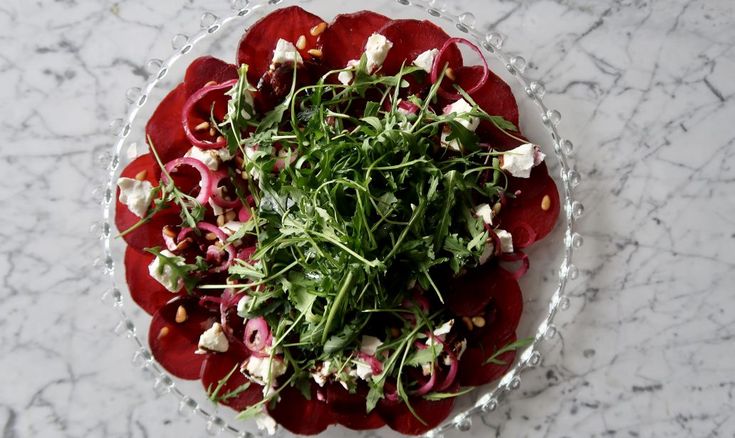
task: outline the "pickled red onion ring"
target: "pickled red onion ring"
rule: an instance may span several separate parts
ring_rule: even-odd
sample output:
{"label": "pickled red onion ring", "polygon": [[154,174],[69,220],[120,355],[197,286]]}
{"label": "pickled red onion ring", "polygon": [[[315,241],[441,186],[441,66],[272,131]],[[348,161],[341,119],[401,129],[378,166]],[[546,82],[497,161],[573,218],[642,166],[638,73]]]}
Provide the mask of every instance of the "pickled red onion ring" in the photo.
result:
{"label": "pickled red onion ring", "polygon": [[244,342],[246,347],[253,352],[263,352],[267,346],[271,344],[272,340],[272,336],[266,321],[262,316],[248,320],[246,324],[244,335]]}
{"label": "pickled red onion ring", "polygon": [[228,253],[228,258],[227,262],[223,264],[212,269],[213,272],[221,272],[227,269],[232,262],[235,258],[236,254],[235,250],[231,244],[227,243],[228,236],[217,226],[209,223],[204,222],[200,222],[197,224],[197,228],[212,233],[223,243],[225,251]]}
{"label": "pickled red onion ring", "polygon": [[[440,61],[443,54],[451,45],[461,43],[467,45],[471,49],[478,54],[483,64],[483,75],[475,86],[465,91],[467,94],[471,94],[477,91],[488,81],[490,73],[489,67],[481,51],[478,47],[468,40],[463,38],[453,37],[455,38],[449,38],[444,44],[435,58],[432,66],[431,77],[431,82],[434,83],[438,80],[439,74],[441,67]],[[462,97],[459,93],[451,93],[439,88],[438,93],[443,97],[449,99],[458,99]]]}
{"label": "pickled red onion ring", "polygon": [[456,356],[451,352],[447,352],[447,355],[450,361],[449,370],[444,380],[437,389],[437,391],[444,391],[450,387],[454,382],[456,378],[458,372],[458,368],[459,362]]}
{"label": "pickled red onion ring", "polygon": [[228,200],[223,198],[219,193],[217,189],[220,181],[230,177],[226,172],[218,172],[213,174],[211,181],[211,191],[212,189],[211,200],[218,206],[224,208],[235,208],[241,205],[240,199],[236,198],[232,200]]}
{"label": "pickled red onion ring", "polygon": [[[181,157],[166,163],[164,167],[167,173],[174,173],[180,165],[185,165],[191,167],[197,171],[200,175],[200,191],[196,198],[197,202],[205,205],[210,198],[212,193],[211,178],[211,171],[205,164],[198,160],[190,157]],[[162,176],[164,183],[168,183],[168,177],[165,172]]]}
{"label": "pickled red onion ring", "polygon": [[233,79],[228,81],[221,83],[203,87],[189,97],[184,106],[182,112],[182,122],[185,134],[191,144],[202,149],[218,149],[223,147],[227,144],[224,138],[215,142],[199,140],[192,131],[188,121],[189,116],[194,109],[194,106],[210,92],[225,89],[230,89],[237,83],[237,79]]}
{"label": "pickled red onion ring", "polygon": [[437,372],[436,371],[436,364],[432,367],[432,371],[429,380],[415,390],[410,393],[414,395],[422,396],[430,392],[434,387],[436,383]]}
{"label": "pickled red onion ring", "polygon": [[505,253],[500,255],[500,260],[507,262],[516,262],[520,260],[521,264],[518,268],[511,272],[512,277],[517,280],[523,276],[528,271],[530,264],[528,256],[524,252],[520,251],[517,251],[513,253]]}

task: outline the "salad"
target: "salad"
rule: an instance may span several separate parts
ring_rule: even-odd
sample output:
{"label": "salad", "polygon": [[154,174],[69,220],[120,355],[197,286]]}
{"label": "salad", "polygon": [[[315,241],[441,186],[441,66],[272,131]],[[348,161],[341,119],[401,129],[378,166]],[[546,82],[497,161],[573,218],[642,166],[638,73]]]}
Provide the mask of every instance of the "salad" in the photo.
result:
{"label": "salad", "polygon": [[277,424],[296,434],[318,434],[334,423],[362,431],[387,426],[403,434],[421,434],[437,426],[450,414],[456,398],[498,378],[512,365],[516,350],[530,341],[515,338],[524,300],[517,281],[530,266],[523,249],[550,233],[559,215],[559,197],[540,148],[526,140],[518,129],[518,109],[510,88],[485,65],[465,66],[460,47],[481,53],[469,40],[451,37],[429,21],[391,19],[370,11],[339,15],[330,23],[296,6],[277,10],[254,24],[240,40],[235,65],[209,56],[191,62],[182,81],[161,102],[145,127],[150,151],[125,167],[118,181],[116,225],[127,246],[125,258],[126,277],[133,300],[152,317],[148,339],[153,356],[169,373],[183,379],[199,379],[212,402],[230,407],[272,433]]}

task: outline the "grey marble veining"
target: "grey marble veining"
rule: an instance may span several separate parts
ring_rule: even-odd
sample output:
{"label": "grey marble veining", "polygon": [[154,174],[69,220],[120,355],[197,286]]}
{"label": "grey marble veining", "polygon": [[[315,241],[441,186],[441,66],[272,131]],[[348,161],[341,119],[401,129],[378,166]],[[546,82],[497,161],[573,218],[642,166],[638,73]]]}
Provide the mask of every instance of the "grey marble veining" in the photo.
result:
{"label": "grey marble veining", "polygon": [[[476,11],[478,28],[495,29],[509,36],[506,48],[531,60],[528,75],[545,79],[548,102],[563,113],[562,129],[577,145],[576,165],[584,180],[578,191],[587,211],[580,229],[586,240],[577,262],[583,278],[572,285],[571,308],[562,315],[561,332],[539,368],[524,375],[522,387],[466,436],[552,437],[595,436],[735,436],[735,316],[735,3],[729,0],[693,1],[470,1],[461,2],[462,9]],[[168,54],[170,37],[179,31],[195,29],[206,2],[188,1],[8,1],[0,3],[0,123],[6,136],[0,148],[2,219],[0,257],[0,346],[0,429],[5,437],[164,437],[204,435],[201,419],[177,416],[173,400],[153,395],[151,384],[129,365],[131,348],[112,337],[113,315],[99,301],[104,279],[89,271],[101,248],[88,229],[101,213],[90,192],[103,181],[96,157],[111,146],[106,123],[125,110],[124,89],[141,83],[147,75],[143,60]],[[224,0],[207,4],[208,9],[227,10]]]}

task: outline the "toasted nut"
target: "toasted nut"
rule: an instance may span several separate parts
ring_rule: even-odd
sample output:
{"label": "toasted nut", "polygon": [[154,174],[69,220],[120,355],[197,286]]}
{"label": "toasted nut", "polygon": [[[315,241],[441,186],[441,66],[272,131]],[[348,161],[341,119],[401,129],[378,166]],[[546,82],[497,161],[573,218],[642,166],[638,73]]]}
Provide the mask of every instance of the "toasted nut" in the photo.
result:
{"label": "toasted nut", "polygon": [[462,320],[468,330],[473,330],[474,327],[473,324],[472,320],[468,317],[462,317]]}
{"label": "toasted nut", "polygon": [[492,209],[493,215],[496,216],[500,213],[502,206],[503,205],[499,202],[497,202],[493,205]]}
{"label": "toasted nut", "polygon": [[225,138],[224,137],[220,135],[219,137],[218,135],[215,141],[218,143],[223,142],[221,141],[225,141]]}
{"label": "toasted nut", "polygon": [[216,234],[210,232],[205,235],[205,239],[209,241],[213,241],[218,239],[217,238]]}
{"label": "toasted nut", "polygon": [[481,328],[485,326],[486,324],[484,317],[480,316],[476,316],[471,319],[471,321],[475,327]]}
{"label": "toasted nut", "polygon": [[135,175],[135,179],[138,181],[142,181],[146,179],[147,175],[147,170],[143,170],[141,171]]}
{"label": "toasted nut", "polygon": [[453,81],[456,80],[456,77],[454,72],[452,68],[448,67],[446,70],[445,74],[447,78]]}
{"label": "toasted nut", "polygon": [[168,335],[169,331],[170,331],[169,327],[165,326],[159,331],[157,338],[160,339]]}
{"label": "toasted nut", "polygon": [[180,242],[176,247],[176,250],[179,251],[186,249],[192,242],[191,238],[186,238]]}
{"label": "toasted nut", "polygon": [[214,128],[210,128],[209,131],[209,135],[213,137],[214,135],[215,137],[216,132]]}
{"label": "toasted nut", "polygon": [[321,57],[322,55],[322,51],[319,49],[311,49],[307,51],[307,53],[315,57]]}
{"label": "toasted nut", "polygon": [[234,220],[237,216],[236,212],[231,210],[232,211],[227,211],[225,214],[225,223],[229,222]]}
{"label": "toasted nut", "polygon": [[163,232],[166,236],[171,237],[176,237],[177,234],[176,233],[170,226],[167,225],[163,227]]}
{"label": "toasted nut", "polygon": [[541,204],[541,209],[544,211],[548,211],[551,206],[551,200],[549,196],[547,195],[545,195],[542,199]]}
{"label": "toasted nut", "polygon": [[325,31],[327,27],[327,23],[326,22],[322,22],[310,29],[310,34],[313,36],[317,36],[324,32]]}
{"label": "toasted nut", "polygon": [[204,121],[194,127],[195,132],[196,131],[200,131],[205,130],[210,128],[210,125],[208,121]]}
{"label": "toasted nut", "polygon": [[222,227],[225,223],[225,219],[224,215],[218,215],[216,219],[216,222],[218,227]]}
{"label": "toasted nut", "polygon": [[303,50],[306,46],[306,39],[304,35],[300,35],[295,45],[299,50]]}
{"label": "toasted nut", "polygon": [[215,85],[217,85],[217,82],[215,81],[209,81],[202,87],[207,87]]}
{"label": "toasted nut", "polygon": [[185,322],[188,318],[188,315],[186,310],[183,306],[179,305],[177,309],[175,317],[175,322],[177,323],[181,323]]}

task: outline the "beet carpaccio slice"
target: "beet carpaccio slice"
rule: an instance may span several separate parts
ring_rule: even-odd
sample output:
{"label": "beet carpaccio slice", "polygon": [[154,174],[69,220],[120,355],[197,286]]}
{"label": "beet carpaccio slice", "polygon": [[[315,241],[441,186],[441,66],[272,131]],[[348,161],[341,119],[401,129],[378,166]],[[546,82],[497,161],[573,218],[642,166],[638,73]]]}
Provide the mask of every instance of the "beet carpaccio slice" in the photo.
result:
{"label": "beet carpaccio slice", "polygon": [[[467,350],[465,351],[459,364],[458,378],[459,382],[462,386],[480,386],[491,382],[502,376],[512,365],[516,354],[515,350],[507,351],[493,358],[496,352],[502,348],[516,341],[516,336],[514,332],[509,333],[502,337],[497,337],[493,332],[488,332],[478,340],[468,345]],[[493,362],[485,363],[491,358],[495,359]]]}
{"label": "beet carpaccio slice", "polygon": [[[406,404],[401,400],[392,401],[383,399],[379,402],[377,408],[386,424],[392,429],[398,432],[409,435],[419,435],[425,433],[441,424],[450,414],[454,404],[454,397],[433,401],[420,397],[412,397],[408,400],[415,412],[421,420],[420,420],[411,412]],[[454,385],[447,392],[456,392],[458,386]]]}
{"label": "beet carpaccio slice", "polygon": [[383,15],[369,11],[360,11],[354,13],[337,15],[334,20],[329,26],[319,37],[318,41],[321,46],[323,63],[330,69],[340,69],[346,67],[348,62],[352,60],[359,60],[364,52],[367,39],[373,34],[377,32],[391,20]]}
{"label": "beet carpaccio slice", "polygon": [[220,83],[235,79],[238,79],[237,67],[219,59],[211,56],[204,56],[196,59],[190,64],[186,71],[184,83],[187,97],[193,94],[210,82]]}
{"label": "beet carpaccio slice", "polygon": [[[164,242],[161,230],[166,225],[172,225],[181,222],[177,209],[169,208],[159,212],[147,222],[124,234],[123,238],[129,246],[137,250],[142,251],[146,248],[163,246]],[[121,173],[120,177],[136,179],[141,178],[157,187],[160,174],[160,168],[150,153],[138,157],[126,166]],[[116,192],[116,205],[115,220],[117,228],[121,233],[136,225],[142,218],[131,212],[126,205],[119,202],[120,188]]]}
{"label": "beet carpaccio slice", "polygon": [[456,279],[448,286],[449,292],[447,299],[447,304],[452,313],[461,317],[471,317],[481,315],[488,304],[494,305],[497,313],[496,322],[504,328],[515,330],[521,316],[523,304],[521,290],[516,280],[511,273],[495,264],[486,264],[472,270],[463,276]]}
{"label": "beet carpaccio slice", "polygon": [[[208,353],[201,370],[201,378],[205,389],[211,394],[218,386],[220,381],[232,373],[217,394],[220,403],[239,411],[244,410],[262,400],[264,387],[248,380],[240,371],[240,367],[248,357],[235,349],[224,353]],[[249,384],[245,390],[234,393],[245,384]]]}
{"label": "beet carpaccio slice", "polygon": [[[183,379],[194,380],[200,377],[203,362],[207,356],[203,354],[196,354],[199,338],[202,333],[211,327],[214,322],[218,321],[218,315],[200,306],[196,299],[186,298],[178,298],[171,301],[159,309],[153,316],[149,331],[149,344],[154,357],[170,374]],[[177,323],[177,314],[182,315],[179,307],[183,308],[186,316],[183,321]]]}
{"label": "beet carpaccio slice", "polygon": [[[394,20],[388,23],[378,32],[392,42],[393,46],[388,53],[381,71],[385,74],[390,75],[398,73],[405,60],[405,65],[410,66],[416,57],[427,50],[440,49],[450,37],[445,31],[428,20],[403,19],[405,20]],[[450,46],[442,57],[441,62],[448,63],[451,68],[455,69],[462,65],[462,54],[456,46]]]}
{"label": "beet carpaccio slice", "polygon": [[146,140],[148,144],[154,146],[163,163],[182,156],[191,146],[186,136],[181,120],[181,114],[187,98],[185,86],[181,83],[169,93],[160,103],[149,120],[146,126]]}
{"label": "beet carpaccio slice", "polygon": [[549,175],[546,163],[542,163],[531,170],[530,178],[518,178],[509,176],[508,192],[513,193],[519,193],[513,198],[508,198],[506,205],[501,209],[500,220],[503,227],[513,235],[529,232],[523,229],[527,226],[535,232],[535,238],[529,242],[537,241],[548,235],[554,227],[558,218],[560,207],[559,194],[555,182]]}
{"label": "beet carpaccio slice", "polygon": [[312,383],[311,388],[311,395],[310,399],[306,399],[299,389],[291,386],[286,387],[280,393],[280,401],[273,407],[269,406],[268,411],[271,417],[283,427],[293,433],[304,435],[314,435],[323,431],[334,422],[334,417],[329,406],[323,401],[318,400],[316,384]]}
{"label": "beet carpaccio slice", "polygon": [[141,252],[129,246],[126,250],[124,262],[126,279],[132,299],[144,310],[151,315],[173,298],[180,295],[180,293],[172,293],[149,275],[148,268],[155,258],[153,254],[145,252]]}
{"label": "beet carpaccio slice", "polygon": [[327,402],[330,407],[336,422],[352,430],[366,430],[375,429],[384,426],[385,422],[380,415],[375,409],[369,413],[366,412],[366,401],[368,390],[367,385],[359,385],[355,393],[351,393],[345,389],[342,385],[336,382],[332,382],[326,386],[326,398]]}
{"label": "beet carpaccio slice", "polygon": [[317,48],[317,26],[324,22],[321,18],[297,6],[292,6],[277,10],[259,20],[248,30],[240,41],[237,53],[237,65],[245,64],[249,65],[248,74],[248,80],[253,84],[257,84],[259,79],[269,68],[273,55],[273,51],[279,39],[283,39],[295,45],[300,36],[304,36],[305,40],[304,48],[298,50],[304,60],[314,57],[308,51]]}

